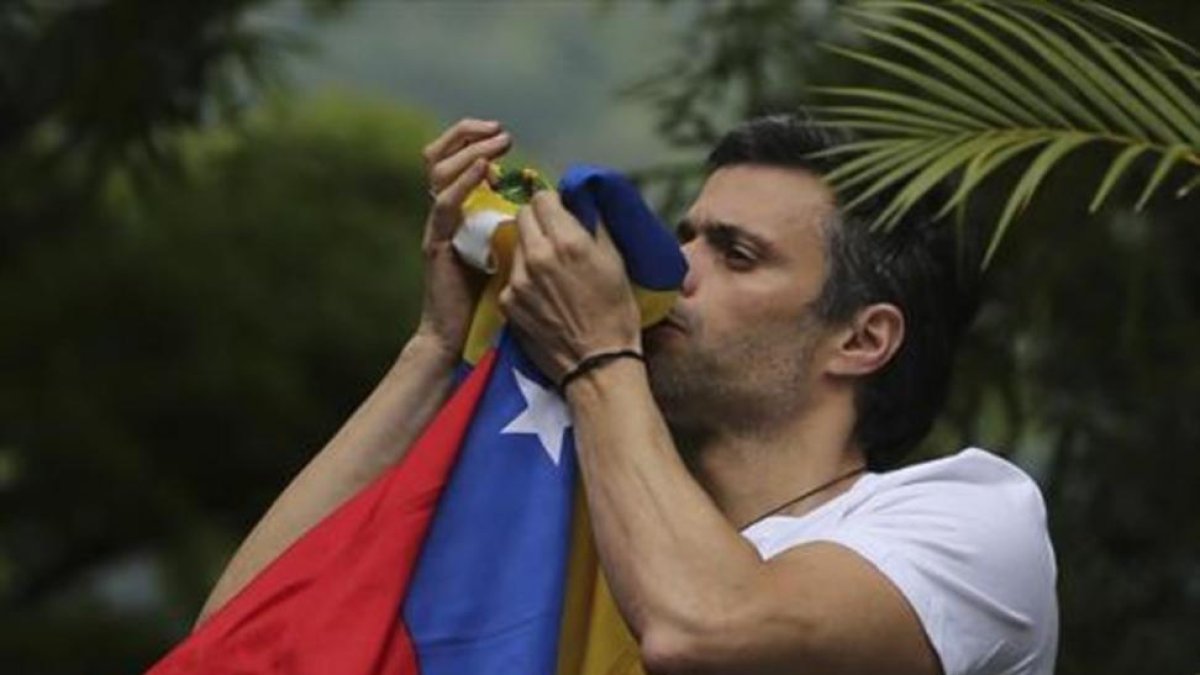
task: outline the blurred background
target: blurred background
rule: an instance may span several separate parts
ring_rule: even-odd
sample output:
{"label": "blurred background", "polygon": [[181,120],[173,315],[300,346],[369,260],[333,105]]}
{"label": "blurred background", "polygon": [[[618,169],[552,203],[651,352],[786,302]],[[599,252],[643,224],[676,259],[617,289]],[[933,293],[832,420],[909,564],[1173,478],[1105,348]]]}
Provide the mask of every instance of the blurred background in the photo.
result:
{"label": "blurred background", "polygon": [[[864,75],[817,45],[852,39],[828,0],[659,1],[163,0],[0,1],[0,670],[13,675],[140,672],[185,634],[227,557],[279,490],[336,429],[392,362],[413,325],[419,297],[418,244],[426,200],[418,150],[443,127],[463,115],[501,118],[516,134],[518,159],[554,174],[575,160],[614,165],[636,175],[668,219],[692,196],[706,145],[737,118],[812,101],[812,84],[852,84]],[[1095,167],[1082,162],[1060,170],[1013,232],[988,274],[986,301],[962,357],[951,405],[921,454],[927,458],[975,443],[1010,457],[1037,478],[1047,497],[1060,574],[1062,673],[1192,673],[1200,670],[1200,256],[1198,202],[1159,198],[1141,215],[1119,205],[1090,218],[1077,187],[1096,185]],[[1200,34],[1200,7],[1192,0],[1113,0],[1109,3],[1188,39]]]}

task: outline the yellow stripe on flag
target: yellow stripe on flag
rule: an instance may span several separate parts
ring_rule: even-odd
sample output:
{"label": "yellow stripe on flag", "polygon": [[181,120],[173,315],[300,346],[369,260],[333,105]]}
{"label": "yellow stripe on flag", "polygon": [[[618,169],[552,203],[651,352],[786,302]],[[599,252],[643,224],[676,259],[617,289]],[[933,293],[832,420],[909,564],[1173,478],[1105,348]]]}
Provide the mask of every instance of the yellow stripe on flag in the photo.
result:
{"label": "yellow stripe on flag", "polygon": [[587,510],[585,493],[581,482],[576,491],[573,513],[572,540],[562,624],[559,643],[558,675],[644,675],[637,645],[620,615],[598,564]]}

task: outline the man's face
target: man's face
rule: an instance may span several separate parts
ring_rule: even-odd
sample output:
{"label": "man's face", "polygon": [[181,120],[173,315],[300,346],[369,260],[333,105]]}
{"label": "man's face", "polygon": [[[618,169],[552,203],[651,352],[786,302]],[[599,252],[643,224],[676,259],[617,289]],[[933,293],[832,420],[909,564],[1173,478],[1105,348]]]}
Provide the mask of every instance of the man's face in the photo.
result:
{"label": "man's face", "polygon": [[834,211],[833,194],[818,178],[801,170],[752,165],[736,165],[717,170],[709,177],[678,231],[690,269],[670,319],[647,331],[645,338],[652,389],[668,421],[676,430],[699,432],[743,426],[749,431],[798,412],[807,403],[820,329],[808,306],[819,297],[826,275],[824,223]]}

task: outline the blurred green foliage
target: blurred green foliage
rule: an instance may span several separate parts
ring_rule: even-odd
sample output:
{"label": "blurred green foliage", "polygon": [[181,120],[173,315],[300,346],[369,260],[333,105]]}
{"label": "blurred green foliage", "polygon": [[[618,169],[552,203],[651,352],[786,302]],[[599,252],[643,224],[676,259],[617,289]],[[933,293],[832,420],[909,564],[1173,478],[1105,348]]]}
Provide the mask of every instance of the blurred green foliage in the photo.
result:
{"label": "blurred green foliage", "polygon": [[[291,474],[329,436],[386,367],[410,326],[418,288],[419,223],[425,200],[418,146],[434,129],[426,117],[377,102],[333,96],[311,101],[265,100],[280,59],[302,43],[297,38],[247,19],[262,0],[187,3],[132,0],[51,3],[17,0],[0,4],[0,303],[0,655],[4,673],[133,672],[144,668],[184,633],[228,553]],[[324,16],[345,4],[342,0],[309,0],[306,9]]]}
{"label": "blurred green foliage", "polygon": [[[60,158],[70,154],[98,163],[127,159],[132,155],[159,155],[170,131],[187,129],[218,116],[229,119],[250,101],[254,89],[276,78],[278,58],[302,44],[298,36],[253,25],[245,16],[267,0],[212,0],[194,3],[153,0],[6,0],[0,4],[0,152],[6,153],[35,141],[41,153]],[[304,0],[303,4],[312,14],[329,15],[345,5],[348,0]]]}
{"label": "blurred green foliage", "polygon": [[[295,470],[331,434],[386,367],[411,326],[419,291],[419,227],[426,200],[418,151],[433,129],[425,118],[376,103],[329,97],[305,103],[273,103],[244,120],[237,132],[223,127],[189,134],[175,142],[176,170],[166,175],[141,175],[117,169],[106,172],[96,196],[70,227],[25,240],[0,271],[0,301],[8,328],[0,333],[0,482],[4,615],[0,622],[0,649],[8,672],[77,672],[79,656],[61,647],[65,632],[111,672],[141,668],[185,628],[232,546]],[[151,595],[142,608],[104,591],[104,579],[125,574],[131,595]],[[43,184],[41,190],[70,190],[70,186]]]}

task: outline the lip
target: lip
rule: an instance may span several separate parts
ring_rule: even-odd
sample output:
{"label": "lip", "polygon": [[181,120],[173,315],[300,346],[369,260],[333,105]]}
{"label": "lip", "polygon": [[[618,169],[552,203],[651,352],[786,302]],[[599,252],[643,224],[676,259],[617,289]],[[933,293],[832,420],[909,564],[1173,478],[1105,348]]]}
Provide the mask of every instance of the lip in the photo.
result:
{"label": "lip", "polygon": [[662,319],[662,323],[683,333],[688,333],[688,325],[677,315],[673,315],[673,313],[667,313],[669,314]]}
{"label": "lip", "polygon": [[653,327],[673,330],[677,332],[685,334],[689,332],[685,324],[676,316],[672,315],[668,315],[661,321]]}

